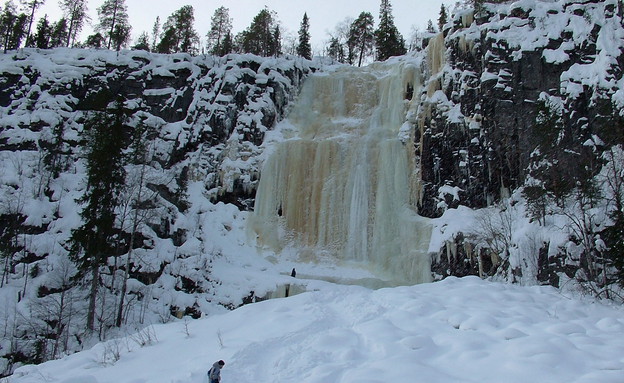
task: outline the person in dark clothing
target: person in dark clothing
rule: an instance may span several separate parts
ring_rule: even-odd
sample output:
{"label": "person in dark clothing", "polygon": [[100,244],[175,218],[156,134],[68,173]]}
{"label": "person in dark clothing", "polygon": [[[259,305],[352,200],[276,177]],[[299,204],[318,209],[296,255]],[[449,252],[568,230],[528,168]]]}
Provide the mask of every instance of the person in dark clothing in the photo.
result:
{"label": "person in dark clothing", "polygon": [[[290,284],[286,284],[285,289],[285,297],[289,297]],[[294,267],[291,272],[291,277],[296,277],[296,271]]]}
{"label": "person in dark clothing", "polygon": [[221,379],[220,373],[225,363],[223,360],[219,360],[219,361],[214,363],[212,367],[208,372],[209,383],[219,383]]}

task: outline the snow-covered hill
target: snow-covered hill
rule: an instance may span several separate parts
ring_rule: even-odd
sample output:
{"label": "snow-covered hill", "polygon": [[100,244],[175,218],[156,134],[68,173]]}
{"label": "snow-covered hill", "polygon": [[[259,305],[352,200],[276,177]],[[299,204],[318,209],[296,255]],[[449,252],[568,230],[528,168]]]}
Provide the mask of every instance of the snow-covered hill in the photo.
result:
{"label": "snow-covered hill", "polygon": [[194,321],[180,320],[170,324],[152,326],[136,334],[102,343],[89,350],[36,366],[21,367],[7,383],[206,383],[206,372],[215,361],[223,359],[226,363],[222,373],[223,382],[289,383],[413,382],[446,383],[524,383],[529,382],[620,383],[624,374],[624,314],[622,307],[585,301],[563,295],[552,287],[525,287],[487,282],[473,276],[461,279],[451,278],[430,284],[374,290],[353,286],[340,286],[318,281],[298,281],[312,291],[284,299],[276,299],[246,306],[230,312]]}

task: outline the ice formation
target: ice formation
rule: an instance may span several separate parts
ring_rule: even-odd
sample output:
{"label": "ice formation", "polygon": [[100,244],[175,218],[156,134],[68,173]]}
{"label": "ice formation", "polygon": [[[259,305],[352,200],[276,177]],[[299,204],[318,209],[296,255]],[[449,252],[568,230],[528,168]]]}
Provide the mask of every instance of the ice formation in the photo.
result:
{"label": "ice formation", "polygon": [[420,95],[421,75],[417,65],[409,61],[396,61],[391,63],[377,63],[365,68],[341,67],[331,72],[314,75],[307,80],[288,118],[278,128],[284,136],[268,156],[261,174],[251,226],[259,245],[279,251],[287,245],[309,250],[316,254],[330,254],[340,260],[362,262],[400,282],[417,283],[430,281],[430,262],[427,252],[431,229],[426,219],[418,216],[416,205],[419,192],[418,169],[412,138],[405,135],[406,116],[412,101]]}

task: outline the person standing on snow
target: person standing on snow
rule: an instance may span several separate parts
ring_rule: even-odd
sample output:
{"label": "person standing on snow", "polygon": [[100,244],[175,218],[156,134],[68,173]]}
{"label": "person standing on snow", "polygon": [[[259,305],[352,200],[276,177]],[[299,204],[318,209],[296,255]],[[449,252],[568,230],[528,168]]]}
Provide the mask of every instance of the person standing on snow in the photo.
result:
{"label": "person standing on snow", "polygon": [[218,360],[220,361],[214,363],[212,367],[208,372],[209,383],[219,383],[221,379],[220,374],[221,370],[225,364],[226,363],[222,360]]}

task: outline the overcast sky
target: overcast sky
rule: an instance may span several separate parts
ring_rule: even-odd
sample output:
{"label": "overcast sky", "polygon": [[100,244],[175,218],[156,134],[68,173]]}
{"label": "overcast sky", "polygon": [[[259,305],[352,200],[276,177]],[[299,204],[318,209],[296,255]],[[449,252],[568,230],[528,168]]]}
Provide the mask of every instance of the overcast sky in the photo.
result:
{"label": "overcast sky", "polygon": [[[355,18],[363,11],[371,12],[377,23],[379,11],[380,0],[232,0],[226,1],[200,0],[126,0],[132,29],[133,40],[143,31],[150,33],[156,17],[160,15],[161,23],[175,11],[184,5],[193,5],[195,12],[195,27],[204,42],[210,26],[211,17],[220,5],[230,9],[230,15],[233,19],[233,33],[238,33],[250,25],[254,16],[266,6],[271,10],[276,11],[283,30],[295,35],[299,28],[304,12],[308,13],[313,48],[315,52],[322,49],[328,39],[329,32],[333,32],[336,26],[348,17]],[[441,3],[454,4],[454,1],[432,0],[391,0],[396,26],[407,40],[411,34],[412,26],[424,30],[429,19],[437,22]],[[61,16],[56,0],[48,0],[38,13],[40,17],[47,13],[51,20],[55,21]],[[97,9],[104,0],[88,0],[89,12],[92,18],[92,24],[97,23]],[[93,26],[87,24],[80,40],[92,32]]]}

